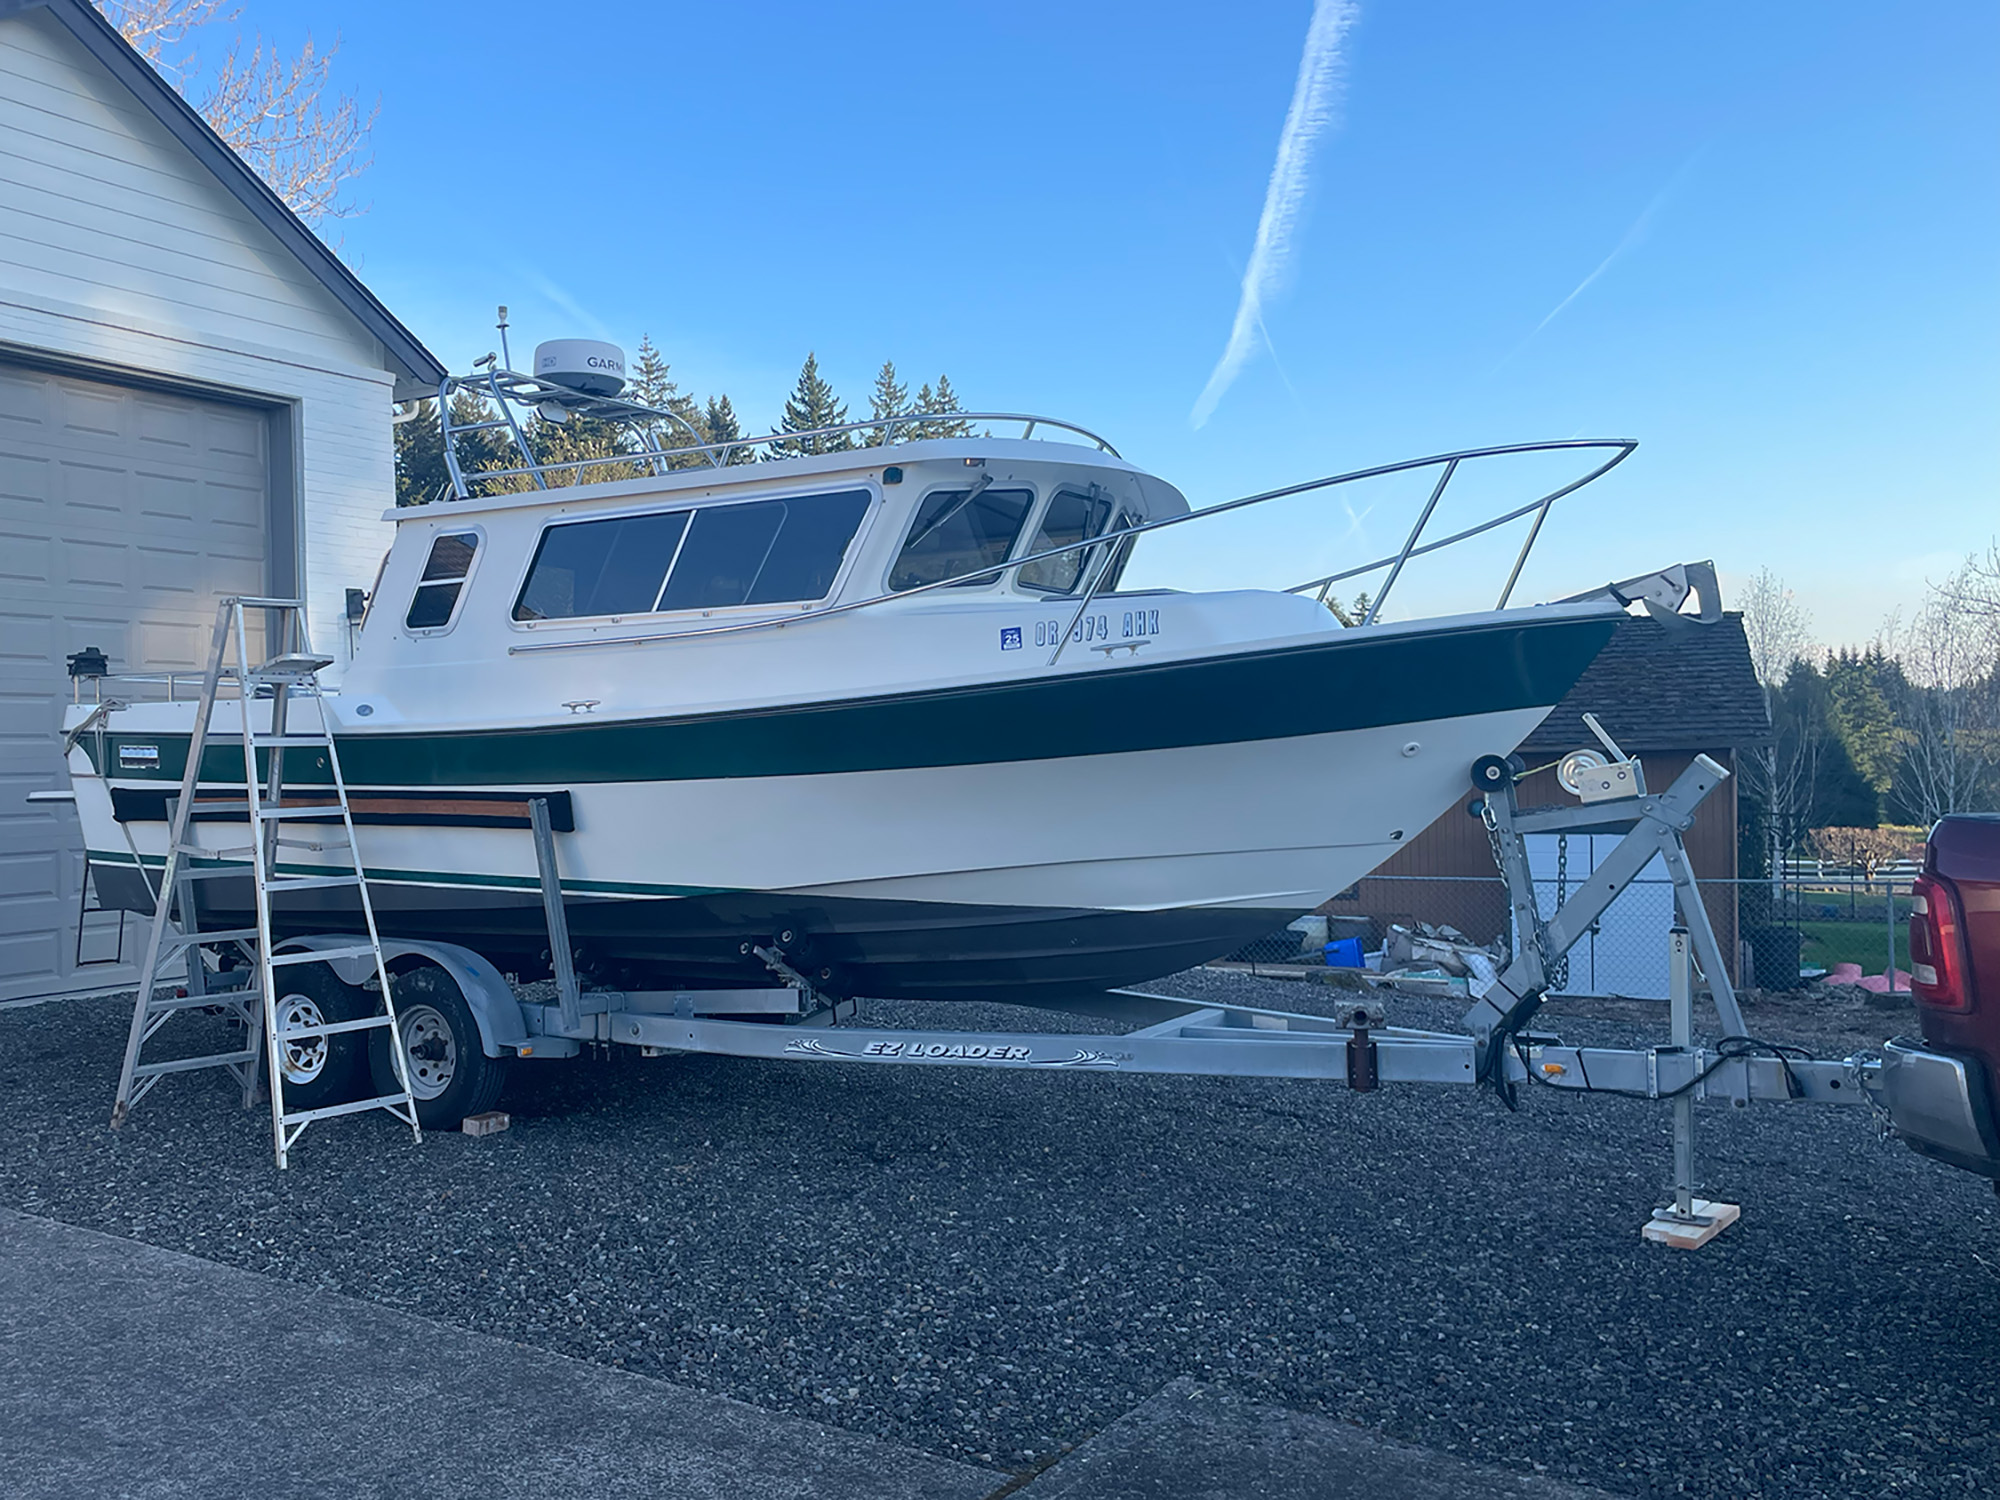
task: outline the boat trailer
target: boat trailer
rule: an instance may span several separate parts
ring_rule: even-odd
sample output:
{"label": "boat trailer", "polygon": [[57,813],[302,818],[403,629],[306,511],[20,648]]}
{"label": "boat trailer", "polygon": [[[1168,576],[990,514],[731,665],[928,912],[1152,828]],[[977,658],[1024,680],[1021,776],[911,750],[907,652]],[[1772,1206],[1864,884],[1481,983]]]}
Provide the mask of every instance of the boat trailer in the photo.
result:
{"label": "boat trailer", "polygon": [[[1114,1035],[886,1028],[857,1025],[858,1000],[826,989],[829,973],[806,971],[792,931],[744,942],[742,952],[771,971],[770,987],[637,991],[585,988],[575,967],[548,798],[528,799],[555,990],[553,1001],[526,1001],[488,958],[454,943],[386,939],[363,954],[351,933],[316,934],[282,941],[279,962],[325,962],[345,983],[366,988],[414,963],[439,966],[467,1002],[484,1060],[574,1058],[586,1046],[630,1045],[647,1055],[697,1053],[795,1062],[1333,1080],[1361,1093],[1389,1084],[1453,1084],[1488,1089],[1511,1111],[1522,1085],[1667,1102],[1673,1114],[1672,1200],[1642,1226],[1647,1239],[1693,1249],[1737,1219],[1737,1206],[1696,1197],[1695,1105],[1707,1100],[1871,1105],[1887,1120],[1899,1085],[1894,1067],[1867,1053],[1833,1061],[1749,1035],[1683,844],[1697,809],[1730,772],[1701,755],[1662,793],[1648,791],[1643,771],[1587,713],[1583,720],[1605,747],[1564,756],[1556,777],[1575,803],[1523,809],[1516,792],[1526,768],[1518,757],[1483,756],[1470,767],[1471,813],[1485,823],[1512,909],[1511,958],[1492,983],[1478,983],[1461,1033],[1390,1026],[1371,996],[1358,994],[1327,1016],[1121,990],[1035,1001],[1035,1007],[1131,1027]],[[1563,957],[1656,857],[1673,882],[1679,918],[1663,937],[1669,945],[1668,1040],[1646,1048],[1578,1048],[1530,1027]],[[1548,915],[1541,913],[1526,851],[1529,834],[1620,834],[1612,853]],[[1694,1041],[1694,1000],[1705,987],[1724,1033],[1711,1047]]]}
{"label": "boat trailer", "polygon": [[[1695,1105],[1707,1101],[1880,1105],[1882,1063],[1866,1054],[1833,1061],[1749,1036],[1682,841],[1698,807],[1730,773],[1702,755],[1663,792],[1648,791],[1640,762],[1623,754],[1591,716],[1585,718],[1609,753],[1572,752],[1558,774],[1576,804],[1525,809],[1517,803],[1518,757],[1484,757],[1471,768],[1472,813],[1485,823],[1508,891],[1514,931],[1511,960],[1468,1010],[1465,1034],[1392,1027],[1366,995],[1331,1017],[1120,990],[1037,1005],[1132,1027],[1117,1035],[903,1029],[856,1025],[857,1001],[828,993],[792,962],[790,931],[743,947],[774,975],[771,988],[629,992],[583,988],[573,963],[547,804],[536,799],[531,810],[556,987],[554,1002],[525,1003],[489,963],[469,953],[451,967],[478,1021],[488,1057],[571,1058],[586,1045],[631,1045],[650,1055],[694,1053],[824,1064],[1002,1068],[1044,1072],[1144,1073],[1331,1080],[1363,1093],[1388,1084],[1456,1084],[1489,1089],[1511,1110],[1522,1086],[1665,1101],[1673,1112],[1672,1200],[1643,1226],[1647,1239],[1692,1248],[1708,1241],[1738,1216],[1737,1206],[1696,1197]],[[1644,1049],[1578,1047],[1529,1028],[1560,959],[1657,856],[1671,874],[1680,918],[1670,930],[1669,1039]],[[1526,851],[1527,834],[1622,833],[1611,855],[1549,915],[1540,913]],[[1705,986],[1725,1034],[1712,1046],[1694,1041],[1694,1001]],[[410,944],[406,950],[442,956],[447,944]]]}

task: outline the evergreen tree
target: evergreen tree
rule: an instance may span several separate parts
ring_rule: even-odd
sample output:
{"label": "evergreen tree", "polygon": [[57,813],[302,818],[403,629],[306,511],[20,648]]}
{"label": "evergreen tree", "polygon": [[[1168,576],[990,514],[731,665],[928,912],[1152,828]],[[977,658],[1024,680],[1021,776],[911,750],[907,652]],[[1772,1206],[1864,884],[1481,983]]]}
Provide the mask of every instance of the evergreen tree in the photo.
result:
{"label": "evergreen tree", "polygon": [[773,430],[768,446],[772,458],[841,452],[856,446],[851,433],[824,434],[808,438],[789,438],[785,436],[843,424],[848,420],[846,405],[838,400],[829,383],[819,374],[815,353],[809,352],[793,392],[786,402],[780,427]]}
{"label": "evergreen tree", "polygon": [[[944,413],[960,412],[962,408],[947,375],[941,374],[938,381],[935,399],[935,410]],[[964,421],[947,421],[939,424],[938,436],[952,438],[972,437],[974,433],[972,423]]]}
{"label": "evergreen tree", "polygon": [[1774,734],[1784,758],[1799,765],[1799,806],[1776,832],[1780,847],[1787,852],[1797,847],[1807,830],[1820,826],[1873,827],[1879,820],[1880,799],[1876,789],[1857,767],[1847,744],[1835,726],[1828,680],[1811,662],[1797,659],[1771,696],[1770,709]]}
{"label": "evergreen tree", "polygon": [[[453,494],[435,398],[419,401],[417,416],[394,426],[397,505],[424,504]],[[518,466],[523,462],[509,438],[489,429],[461,434],[455,448],[460,465],[468,479],[482,472]],[[454,424],[465,425],[487,420],[494,414],[485,401],[473,393],[461,390],[451,399]],[[476,493],[518,492],[532,486],[526,476],[514,476],[472,485]]]}
{"label": "evergreen tree", "polygon": [[1878,795],[1889,791],[1901,754],[1901,737],[1892,703],[1901,695],[1901,672],[1878,644],[1865,651],[1844,649],[1832,655],[1826,666],[1827,720],[1857,770]]}
{"label": "evergreen tree", "polygon": [[962,411],[947,375],[940,375],[935,389],[927,383],[921,388],[912,410],[930,415],[929,419],[910,424],[909,437],[931,439],[972,437],[975,433],[971,423],[933,415]]}
{"label": "evergreen tree", "polygon": [[395,502],[398,506],[423,505],[449,491],[449,474],[444,459],[442,434],[437,417],[437,402],[433,399],[419,400],[415,415],[396,424],[393,429],[395,452]]}
{"label": "evergreen tree", "polygon": [[[633,449],[630,433],[622,423],[573,415],[561,424],[536,416],[524,433],[537,461],[545,466],[575,465],[550,469],[544,476],[550,487],[605,483],[640,477],[652,472],[650,465],[638,461],[587,463],[582,460],[619,458]],[[522,488],[532,487],[533,479],[521,475]]]}
{"label": "evergreen tree", "polygon": [[626,399],[654,408],[664,408],[678,393],[677,384],[670,379],[669,366],[647,334],[642,334],[627,386],[623,394]]}
{"label": "evergreen tree", "polygon": [[[642,335],[631,376],[624,394],[625,399],[669,414],[675,419],[659,423],[655,439],[666,449],[680,448],[712,440],[705,425],[701,406],[692,396],[682,393],[670,374],[670,367],[647,335]],[[700,467],[709,463],[706,454],[690,453],[670,459],[670,468]]]}
{"label": "evergreen tree", "polygon": [[[744,435],[728,395],[709,397],[702,424],[710,442],[715,444],[738,443]],[[756,456],[754,445],[742,444],[726,451],[724,462],[728,464],[742,464],[754,461]]]}
{"label": "evergreen tree", "polygon": [[877,376],[871,398],[871,416],[879,424],[868,432],[871,446],[885,446],[893,439],[902,439],[908,436],[907,424],[900,424],[892,430],[887,419],[900,416],[909,410],[907,385],[898,381],[893,361],[885,361]]}

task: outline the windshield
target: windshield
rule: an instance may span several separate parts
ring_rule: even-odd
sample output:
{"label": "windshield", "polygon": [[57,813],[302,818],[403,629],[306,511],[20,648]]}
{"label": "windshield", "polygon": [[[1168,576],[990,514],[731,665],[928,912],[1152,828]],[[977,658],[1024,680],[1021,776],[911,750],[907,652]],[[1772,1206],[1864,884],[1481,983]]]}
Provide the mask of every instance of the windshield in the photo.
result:
{"label": "windshield", "polygon": [[[1106,530],[1113,503],[1110,498],[1096,492],[1090,493],[1062,489],[1051,500],[1027,554],[1041,553],[1068,542],[1081,542]],[[1026,565],[1019,572],[1020,586],[1040,592],[1066,594],[1074,591],[1083,577],[1090,552],[1081,548]]]}
{"label": "windshield", "polygon": [[[934,491],[923,498],[909,536],[890,575],[889,588],[903,590],[953,578],[984,566],[1004,562],[1020,533],[1034,501],[1033,490],[975,487]],[[992,583],[999,575],[990,573],[963,580],[966,585]]]}

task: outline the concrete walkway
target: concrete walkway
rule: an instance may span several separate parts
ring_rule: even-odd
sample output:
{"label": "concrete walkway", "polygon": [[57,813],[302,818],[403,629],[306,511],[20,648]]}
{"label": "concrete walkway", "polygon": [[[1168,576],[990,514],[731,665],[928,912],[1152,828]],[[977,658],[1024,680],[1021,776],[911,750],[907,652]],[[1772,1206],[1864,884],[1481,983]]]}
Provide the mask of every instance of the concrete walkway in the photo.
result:
{"label": "concrete walkway", "polygon": [[1067,1456],[1039,1478],[1014,1493],[1012,1500],[1335,1500],[1613,1500],[1604,1493],[1480,1466],[1435,1452],[1413,1448],[1340,1422],[1246,1402],[1187,1379],[1173,1384]]}
{"label": "concrete walkway", "polygon": [[[238,1500],[250,1494],[305,1500],[558,1500],[615,1494],[688,1500],[765,1500],[833,1496],[848,1500],[982,1500],[1007,1486],[1008,1477],[679,1387],[114,1237],[0,1209],[0,1487],[11,1500]],[[1335,1421],[1256,1405],[1185,1379],[1171,1385],[1011,1495],[1021,1500],[1607,1500],[1601,1493],[1487,1468],[1394,1442]]]}
{"label": "concrete walkway", "polygon": [[978,1500],[1008,1477],[677,1387],[121,1239],[0,1209],[0,1488],[16,1500],[285,1496],[287,1500],[562,1500],[618,1494],[691,1500],[839,1496],[872,1500]]}

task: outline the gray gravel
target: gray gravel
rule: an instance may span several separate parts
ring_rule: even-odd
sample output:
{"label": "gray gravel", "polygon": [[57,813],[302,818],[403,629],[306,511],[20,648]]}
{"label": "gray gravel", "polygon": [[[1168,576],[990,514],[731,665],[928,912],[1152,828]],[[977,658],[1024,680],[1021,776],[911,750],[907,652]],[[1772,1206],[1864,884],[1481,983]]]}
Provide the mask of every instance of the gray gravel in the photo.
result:
{"label": "gray gravel", "polygon": [[[1363,1096],[1309,1083],[855,1068],[629,1055],[518,1067],[506,1100],[514,1128],[496,1138],[431,1137],[417,1150],[383,1117],[314,1127],[284,1176],[271,1170],[266,1117],[240,1114],[220,1076],[164,1082],[120,1135],[104,1127],[128,1012],[112,1001],[0,1011],[0,1203],[690,1385],[961,1459],[1030,1471],[1184,1375],[1265,1403],[1334,1416],[1472,1459],[1635,1494],[1962,1495],[2000,1489],[2000,1216],[1988,1185],[1879,1141],[1866,1112],[1798,1107],[1703,1113],[1714,1195],[1743,1202],[1743,1222],[1697,1255],[1642,1246],[1637,1228],[1660,1197],[1668,1156],[1665,1110],[1636,1101],[1528,1095],[1516,1116],[1471,1091],[1409,1088]],[[1841,1052],[1897,1029],[1895,1017],[1815,1015],[1774,1005],[1752,1013],[1756,1029]],[[1196,972],[1159,987],[1290,1008],[1325,1008],[1334,997],[1312,986]],[[1018,1009],[871,1005],[869,1018],[974,1026],[1041,1024]],[[1630,1044],[1645,1038],[1623,1015],[1550,1018],[1568,1039]],[[1396,1001],[1393,1020],[1454,1027],[1457,1005]]]}

